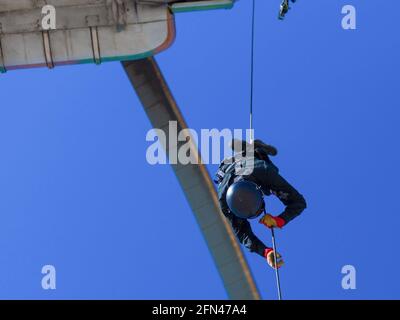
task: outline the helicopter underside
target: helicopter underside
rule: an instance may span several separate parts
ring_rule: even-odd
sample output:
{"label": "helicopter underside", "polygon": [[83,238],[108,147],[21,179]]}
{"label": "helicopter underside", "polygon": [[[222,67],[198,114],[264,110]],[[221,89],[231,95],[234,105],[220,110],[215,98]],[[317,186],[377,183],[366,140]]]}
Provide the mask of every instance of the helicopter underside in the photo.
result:
{"label": "helicopter underside", "polygon": [[[182,1],[164,0],[127,0],[123,1],[107,0],[53,0],[49,1],[13,0],[0,0],[0,71],[4,72],[15,69],[46,66],[51,68],[59,65],[89,63],[99,63],[117,60],[133,60],[151,56],[167,48],[172,44],[175,37],[175,23],[173,13],[205,9],[231,8],[233,4],[233,0]],[[45,23],[52,19],[46,5],[52,5],[55,9],[55,28],[47,29]]]}

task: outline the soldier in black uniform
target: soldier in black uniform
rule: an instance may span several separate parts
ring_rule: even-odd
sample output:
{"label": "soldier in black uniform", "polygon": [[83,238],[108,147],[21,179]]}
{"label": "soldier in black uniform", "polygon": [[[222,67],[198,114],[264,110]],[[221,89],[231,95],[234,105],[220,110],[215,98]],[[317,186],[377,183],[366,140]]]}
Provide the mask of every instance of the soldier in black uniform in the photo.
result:
{"label": "soldier in black uniform", "polygon": [[[224,160],[220,165],[214,181],[219,184],[217,189],[221,209],[225,216],[229,220],[238,239],[247,249],[258,254],[266,259],[270,266],[279,268],[283,263],[279,254],[277,253],[278,266],[275,266],[273,249],[268,247],[260,240],[253,233],[248,219],[256,218],[264,212],[264,201],[262,207],[258,208],[253,216],[240,217],[232,211],[227,202],[227,193],[230,187],[239,181],[243,181],[254,184],[259,188],[263,195],[274,195],[278,197],[285,206],[284,212],[277,216],[266,214],[258,221],[267,227],[272,228],[276,227],[281,228],[299,215],[306,207],[306,202],[303,196],[282,177],[279,175],[279,170],[272,162],[269,156],[273,156],[277,154],[277,150],[273,147],[264,143],[259,140],[255,140],[253,145],[254,153],[250,158],[245,151],[249,144],[243,141],[237,140],[233,140],[232,147],[236,154],[230,159]],[[250,164],[252,167],[251,173],[244,175],[237,170],[238,166],[242,168],[247,168]]]}

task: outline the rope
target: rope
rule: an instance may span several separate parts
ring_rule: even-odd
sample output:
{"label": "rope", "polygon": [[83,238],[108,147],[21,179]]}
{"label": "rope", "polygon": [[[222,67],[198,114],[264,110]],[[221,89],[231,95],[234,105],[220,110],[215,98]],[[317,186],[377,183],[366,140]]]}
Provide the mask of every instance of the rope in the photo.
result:
{"label": "rope", "polygon": [[282,300],[282,296],[281,289],[279,273],[277,258],[277,253],[275,237],[274,228],[271,228],[272,241],[274,254],[275,271],[276,281],[278,296],[278,300]]}
{"label": "rope", "polygon": [[250,83],[250,133],[251,131],[250,139],[250,143],[253,143],[254,139],[253,132],[253,110],[254,82],[254,58],[255,36],[255,14],[256,0],[253,0],[252,7],[252,20],[251,41],[251,64],[250,68],[251,72],[250,78],[251,76]]}

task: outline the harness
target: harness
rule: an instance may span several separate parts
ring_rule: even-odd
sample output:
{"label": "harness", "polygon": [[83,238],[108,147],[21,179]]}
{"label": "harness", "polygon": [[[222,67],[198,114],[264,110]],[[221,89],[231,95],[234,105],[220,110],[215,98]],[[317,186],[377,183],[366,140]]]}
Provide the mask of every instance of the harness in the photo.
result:
{"label": "harness", "polygon": [[240,168],[244,170],[246,170],[246,162],[251,161],[255,161],[258,159],[255,157],[241,157],[237,160],[235,157],[224,159],[221,163],[215,175],[214,179],[213,179],[216,184],[220,184],[228,174],[236,178],[240,177],[240,178],[245,174],[241,175],[238,171],[237,173],[238,168]]}

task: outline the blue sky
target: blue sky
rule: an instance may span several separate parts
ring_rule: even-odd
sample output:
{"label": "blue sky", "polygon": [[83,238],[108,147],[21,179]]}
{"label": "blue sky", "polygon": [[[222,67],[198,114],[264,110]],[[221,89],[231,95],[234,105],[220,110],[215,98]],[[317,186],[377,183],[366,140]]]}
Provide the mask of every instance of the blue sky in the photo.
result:
{"label": "blue sky", "polygon": [[[0,76],[0,282],[0,298],[80,299],[223,299],[227,297],[203,238],[171,168],[167,166],[150,166],[146,161],[146,134],[151,126],[119,63],[108,63],[100,66],[89,65],[10,72]],[[276,19],[279,1],[258,1],[257,16],[255,90],[255,136],[279,147],[280,153],[275,160],[282,173],[307,199],[308,209],[283,230],[277,232],[278,246],[286,261],[281,276],[284,297],[290,299],[399,299],[399,214],[398,189],[400,153],[398,149],[400,106],[398,77],[400,45],[396,27],[399,4],[395,2],[385,11],[380,1],[297,1],[284,23]],[[156,57],[190,127],[196,130],[204,128],[246,128],[248,124],[250,22],[251,1],[240,0],[233,10],[181,14],[177,16],[177,36],[174,46]],[[258,255],[245,253],[263,298],[276,299],[274,273]],[[341,28],[341,7],[352,3],[357,9],[357,30],[346,31]],[[57,268],[57,289],[45,291],[41,287],[41,267],[48,263]],[[349,263],[357,269],[357,290],[341,289],[341,267]],[[254,230],[266,244],[270,244],[269,232],[256,224]],[[274,199],[269,199],[269,211],[278,214],[283,207]],[[210,172],[214,172],[217,166],[209,165]]]}

